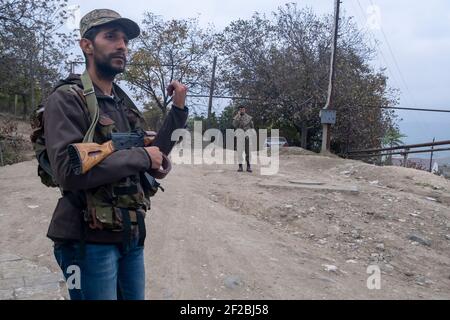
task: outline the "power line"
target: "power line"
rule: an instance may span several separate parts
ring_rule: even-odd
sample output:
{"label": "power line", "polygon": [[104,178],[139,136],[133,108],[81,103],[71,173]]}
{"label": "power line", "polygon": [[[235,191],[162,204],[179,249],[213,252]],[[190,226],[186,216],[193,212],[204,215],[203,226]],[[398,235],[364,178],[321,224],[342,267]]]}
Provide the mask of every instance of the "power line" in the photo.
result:
{"label": "power line", "polygon": [[345,105],[345,108],[365,108],[380,109],[384,109],[403,110],[410,111],[431,112],[450,113],[450,109],[432,109],[424,108],[404,107],[393,107],[385,106],[365,105]]}
{"label": "power line", "polygon": [[214,98],[225,99],[240,100],[259,101],[268,101],[264,99],[253,98],[236,96],[232,96],[214,95],[208,95],[192,94],[188,94],[187,97],[202,98],[210,98],[210,97]]}
{"label": "power line", "polygon": [[[375,36],[370,28],[366,28],[368,34],[373,43],[376,48],[377,55],[382,59],[391,78],[395,83],[396,87],[398,88],[403,87],[399,84],[402,82],[398,80],[397,75],[391,70],[395,69],[391,67],[391,65],[386,57],[383,52]],[[363,19],[365,19],[365,13],[360,1],[361,0],[357,0],[358,5],[362,15]],[[417,103],[415,103],[413,98],[409,99],[410,98],[407,94],[403,95],[407,98],[408,102],[408,104],[414,105]],[[409,95],[410,93],[411,92],[407,89]]]}
{"label": "power line", "polygon": [[[347,105],[346,107],[372,108],[379,109],[384,109],[405,110],[412,111],[431,112],[450,113],[450,109],[430,109],[424,108],[402,107],[388,107],[369,105],[357,105],[353,106]],[[262,101],[267,102],[267,99],[252,98],[239,96],[232,96],[214,95],[211,97],[221,99],[241,100],[258,101]],[[209,95],[189,94],[188,93],[187,97],[200,98],[209,98]],[[305,100],[298,106],[303,106],[313,99],[312,96],[311,98]]]}
{"label": "power line", "polygon": [[389,109],[401,110],[418,111],[429,112],[433,112],[450,113],[450,110],[446,109],[433,109],[421,108],[403,107],[390,107],[376,106],[372,106],[368,105],[370,106],[361,106],[359,107],[368,108]]}
{"label": "power line", "polygon": [[[379,45],[374,35],[370,29],[371,28],[366,28],[368,34],[371,40],[373,40],[373,43],[376,48],[377,55],[384,61],[387,70],[393,80],[396,84],[396,86],[400,88],[399,82],[397,78],[391,70],[390,65]],[[364,10],[359,0],[357,0],[357,2],[361,12],[363,20],[366,18]]]}
{"label": "power line", "polygon": [[[381,23],[380,23],[379,27],[391,57],[401,81],[405,89],[408,94],[403,93],[409,102],[407,103],[415,107],[418,107],[418,105],[414,95],[412,93],[404,77],[397,60],[391,45],[387,37],[383,27]],[[413,118],[417,121],[422,132],[428,132],[429,128],[424,125],[422,121],[418,120],[416,115],[414,114]],[[375,7],[373,0],[368,0],[373,7]],[[409,110],[408,108],[404,110]],[[435,112],[440,112],[439,110]],[[398,109],[401,110],[403,109]],[[423,110],[418,110],[421,111]]]}
{"label": "power line", "polygon": [[[382,26],[380,23],[380,29],[389,51],[392,57],[394,63],[402,81],[404,85],[407,90],[413,101],[414,105],[418,105],[417,104],[412,93],[411,92],[406,82],[402,72],[400,68],[394,53]],[[375,6],[372,0],[369,0],[372,6]]]}
{"label": "power line", "polygon": [[[268,99],[252,98],[240,96],[232,96],[216,95],[212,95],[212,98],[224,99],[239,100],[243,100],[256,101],[268,103]],[[192,94],[188,94],[187,97],[200,98],[209,98],[210,96],[211,95]],[[297,107],[301,107],[309,102],[314,98],[312,97],[309,98],[301,102]]]}
{"label": "power line", "polygon": [[[393,71],[391,65],[386,58],[373,32],[370,28],[366,28],[368,36],[373,42],[376,48],[377,55],[384,61],[386,69],[395,85],[398,88],[405,87],[405,91],[403,91],[403,96],[409,105],[418,106],[408,87],[402,73],[401,72],[396,59],[395,59],[392,48],[381,25],[380,24],[380,28],[383,34],[384,40],[385,40],[395,64],[396,64],[397,71],[402,81],[398,81],[397,76]],[[359,0],[357,0],[358,5],[364,19],[366,18],[365,15],[364,10]],[[420,127],[423,132],[427,131],[427,129],[421,121],[418,121]],[[373,7],[374,5],[372,1],[373,0],[369,0]],[[405,110],[410,110],[414,108],[405,108]],[[414,113],[414,119],[418,120]],[[351,2],[352,6],[355,3]],[[401,107],[397,109],[402,110]],[[421,109],[417,111],[422,111]],[[403,85],[399,84],[403,83]]]}

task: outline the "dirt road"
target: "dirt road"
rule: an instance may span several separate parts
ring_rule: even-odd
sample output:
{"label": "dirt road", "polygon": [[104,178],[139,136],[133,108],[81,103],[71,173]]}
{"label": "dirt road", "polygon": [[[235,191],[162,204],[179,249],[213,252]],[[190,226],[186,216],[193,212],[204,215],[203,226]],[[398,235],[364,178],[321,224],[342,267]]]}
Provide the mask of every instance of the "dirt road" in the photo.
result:
{"label": "dirt road", "polygon": [[[260,176],[257,169],[253,174],[237,173],[234,166],[200,166],[178,165],[163,183],[166,193],[159,192],[153,201],[153,207],[147,219],[149,229],[146,243],[147,299],[413,299],[450,299],[450,183],[445,179],[423,172],[401,168],[381,168],[353,161],[290,152],[281,156],[280,172],[275,176]],[[52,255],[51,242],[44,237],[59,191],[42,187],[35,175],[36,165],[33,161],[0,168],[0,255],[12,253],[55,272],[59,271]],[[381,270],[381,289],[368,290],[367,284],[369,264]]]}

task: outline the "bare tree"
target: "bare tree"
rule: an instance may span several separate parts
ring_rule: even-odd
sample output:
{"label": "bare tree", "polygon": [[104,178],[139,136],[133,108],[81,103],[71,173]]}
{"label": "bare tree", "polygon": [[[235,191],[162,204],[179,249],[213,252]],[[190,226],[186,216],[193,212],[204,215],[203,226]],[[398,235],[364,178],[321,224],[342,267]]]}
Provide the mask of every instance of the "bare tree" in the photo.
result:
{"label": "bare tree", "polygon": [[60,77],[64,63],[68,57],[69,53],[75,42],[75,36],[74,32],[67,34],[59,31],[67,17],[67,0],[52,0],[48,1],[38,0],[0,0],[0,63],[3,72],[0,76],[0,92],[10,96],[18,95],[22,98],[24,118],[28,113],[28,105],[36,106],[36,102],[46,97],[54,83]]}
{"label": "bare tree", "polygon": [[[319,148],[321,127],[318,113],[325,105],[326,100],[329,59],[331,48],[332,16],[317,17],[311,9],[298,9],[295,4],[288,4],[276,10],[270,18],[256,13],[251,19],[232,22],[219,37],[220,51],[226,61],[227,68],[221,70],[221,79],[232,94],[256,98],[247,102],[247,108],[253,113],[256,124],[263,127],[277,127],[290,132],[293,128],[297,131],[296,138],[309,132],[308,146],[313,149]],[[395,92],[387,87],[383,70],[375,71],[370,66],[373,50],[368,46],[364,36],[350,18],[343,17],[340,22],[341,33],[338,44],[337,57],[336,90],[335,106],[338,111],[338,122],[333,129],[332,147],[335,152],[344,152],[348,148],[375,147],[380,145],[380,139],[392,124],[395,118],[392,112],[386,112],[374,107],[390,106],[396,103]]]}
{"label": "bare tree", "polygon": [[179,80],[188,86],[190,93],[195,94],[207,92],[212,59],[213,33],[210,29],[202,30],[198,25],[197,19],[175,20],[165,21],[161,18],[151,13],[146,13],[144,21],[142,34],[133,47],[130,66],[124,77],[133,87],[137,98],[145,102],[151,102],[161,110],[163,115],[167,113],[167,108],[171,101],[171,97],[167,95],[166,88],[172,80]]}

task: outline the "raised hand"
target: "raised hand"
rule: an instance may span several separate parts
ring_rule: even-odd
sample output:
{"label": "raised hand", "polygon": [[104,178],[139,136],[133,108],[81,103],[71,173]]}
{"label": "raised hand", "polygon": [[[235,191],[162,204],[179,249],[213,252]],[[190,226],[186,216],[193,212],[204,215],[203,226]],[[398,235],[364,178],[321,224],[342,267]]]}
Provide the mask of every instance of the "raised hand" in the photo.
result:
{"label": "raised hand", "polygon": [[173,97],[172,101],[175,106],[181,109],[184,109],[185,105],[187,90],[187,86],[184,85],[178,81],[172,81],[167,88],[167,93],[169,96],[173,96]]}

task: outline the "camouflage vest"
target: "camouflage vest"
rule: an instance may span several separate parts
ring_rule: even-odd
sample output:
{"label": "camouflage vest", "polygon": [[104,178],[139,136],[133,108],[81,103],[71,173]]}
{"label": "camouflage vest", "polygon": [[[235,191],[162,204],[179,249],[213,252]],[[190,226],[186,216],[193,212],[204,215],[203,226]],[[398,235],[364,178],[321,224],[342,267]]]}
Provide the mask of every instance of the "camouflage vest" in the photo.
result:
{"label": "camouflage vest", "polygon": [[[86,191],[87,209],[85,213],[85,221],[89,223],[89,227],[95,229],[109,229],[113,231],[123,231],[129,228],[130,224],[137,224],[144,219],[146,211],[150,209],[150,195],[145,192],[140,181],[141,175],[137,174],[132,176],[126,177],[115,183],[105,185]],[[94,114],[92,122],[83,142],[94,142],[100,144],[112,139],[110,134],[117,131],[112,120],[108,118],[100,118],[99,113],[99,109],[93,85],[86,71],[81,77],[83,84],[83,89],[90,115]],[[138,110],[124,92],[117,85],[115,88],[116,92],[125,99],[125,102],[129,107],[132,113],[128,115],[129,130],[137,130],[141,128],[141,118]],[[92,109],[95,103],[95,110]]]}

